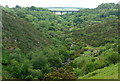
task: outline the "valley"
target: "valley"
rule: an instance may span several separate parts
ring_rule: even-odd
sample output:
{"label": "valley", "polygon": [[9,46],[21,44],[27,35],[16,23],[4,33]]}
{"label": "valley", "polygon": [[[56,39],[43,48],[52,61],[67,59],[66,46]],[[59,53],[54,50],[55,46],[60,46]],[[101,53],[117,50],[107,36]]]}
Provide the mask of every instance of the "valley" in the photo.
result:
{"label": "valley", "polygon": [[[119,24],[120,22],[119,17],[119,13],[118,4],[110,3],[104,3],[93,9],[89,8],[67,7],[46,7],[44,8],[32,6],[30,7],[22,7],[18,5],[12,8],[0,6],[2,10],[2,26],[3,24],[2,33],[2,74],[3,80],[10,79],[19,79],[43,81],[47,81],[62,80],[69,81],[73,80],[76,81],[80,79],[118,79],[118,70],[120,47],[118,44],[119,40],[119,35],[118,37],[119,29]],[[77,9],[81,12],[67,13],[60,15],[56,14],[50,11],[54,9],[57,10],[73,10]]]}

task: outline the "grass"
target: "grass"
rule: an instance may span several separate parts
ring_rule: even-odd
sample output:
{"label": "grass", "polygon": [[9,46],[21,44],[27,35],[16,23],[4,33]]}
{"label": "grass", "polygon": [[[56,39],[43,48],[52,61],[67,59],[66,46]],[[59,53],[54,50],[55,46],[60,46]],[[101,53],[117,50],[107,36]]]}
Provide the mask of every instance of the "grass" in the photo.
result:
{"label": "grass", "polygon": [[102,69],[97,70],[89,73],[86,75],[82,77],[79,77],[79,79],[118,79],[118,64],[114,65],[111,65]]}

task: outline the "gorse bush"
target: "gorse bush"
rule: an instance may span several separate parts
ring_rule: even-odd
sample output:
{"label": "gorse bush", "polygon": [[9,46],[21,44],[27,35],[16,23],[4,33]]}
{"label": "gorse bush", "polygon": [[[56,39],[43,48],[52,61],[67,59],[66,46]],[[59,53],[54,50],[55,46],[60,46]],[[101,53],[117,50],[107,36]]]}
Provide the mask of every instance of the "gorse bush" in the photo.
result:
{"label": "gorse bush", "polygon": [[70,80],[76,81],[77,78],[76,77],[74,73],[69,71],[70,70],[67,70],[63,68],[58,68],[60,69],[54,69],[53,72],[49,73],[44,76],[44,80],[42,81],[50,81],[59,80],[63,80],[72,81]]}

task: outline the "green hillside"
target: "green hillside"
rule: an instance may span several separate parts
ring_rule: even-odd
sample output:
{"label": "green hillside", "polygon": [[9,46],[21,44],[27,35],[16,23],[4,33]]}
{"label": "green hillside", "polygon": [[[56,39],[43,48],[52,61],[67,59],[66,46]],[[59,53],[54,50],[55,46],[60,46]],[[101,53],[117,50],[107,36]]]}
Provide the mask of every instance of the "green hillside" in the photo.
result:
{"label": "green hillside", "polygon": [[26,21],[15,16],[11,15],[8,13],[3,11],[3,22],[2,20],[3,26],[3,32],[2,30],[3,37],[3,41],[4,49],[6,50],[13,51],[18,48],[22,51],[24,52],[31,51],[36,48],[41,48],[46,45],[50,45],[51,43],[51,41],[45,37],[45,35],[36,29],[32,27],[32,25],[28,22],[26,22]]}

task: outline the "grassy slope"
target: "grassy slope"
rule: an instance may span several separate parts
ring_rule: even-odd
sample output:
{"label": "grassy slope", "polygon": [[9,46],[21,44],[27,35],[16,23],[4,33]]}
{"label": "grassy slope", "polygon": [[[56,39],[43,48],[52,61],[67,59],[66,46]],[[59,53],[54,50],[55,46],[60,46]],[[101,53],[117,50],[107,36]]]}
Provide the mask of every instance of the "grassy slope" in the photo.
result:
{"label": "grassy slope", "polygon": [[118,64],[114,65],[110,65],[109,67],[106,67],[102,69],[97,70],[93,72],[89,73],[86,75],[82,77],[79,77],[79,79],[118,79]]}

